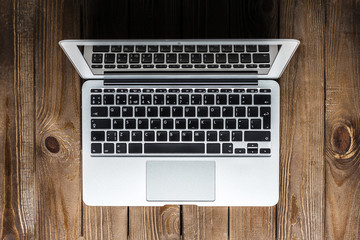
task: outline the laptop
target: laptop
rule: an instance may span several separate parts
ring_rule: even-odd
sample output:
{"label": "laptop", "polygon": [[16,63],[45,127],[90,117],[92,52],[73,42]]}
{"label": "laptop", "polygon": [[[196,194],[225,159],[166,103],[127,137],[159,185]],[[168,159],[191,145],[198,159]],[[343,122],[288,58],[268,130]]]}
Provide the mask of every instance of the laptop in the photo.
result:
{"label": "laptop", "polygon": [[202,40],[62,40],[59,44],[81,77],[86,80],[82,87],[82,154],[83,200],[87,205],[100,206],[160,206],[168,204],[191,204],[201,206],[271,206],[277,204],[279,193],[279,137],[280,90],[276,80],[280,77],[299,44],[299,40],[285,39],[248,40],[238,39],[206,39]]}

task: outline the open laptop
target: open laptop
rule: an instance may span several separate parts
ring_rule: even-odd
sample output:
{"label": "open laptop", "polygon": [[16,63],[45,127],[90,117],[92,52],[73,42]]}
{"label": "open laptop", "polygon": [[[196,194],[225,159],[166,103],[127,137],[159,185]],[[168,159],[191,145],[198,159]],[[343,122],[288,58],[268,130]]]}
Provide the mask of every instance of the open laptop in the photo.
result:
{"label": "open laptop", "polygon": [[81,77],[86,81],[82,88],[82,142],[83,200],[87,205],[110,206],[156,206],[168,204],[195,204],[201,206],[269,206],[277,204],[279,192],[279,131],[280,95],[279,86],[275,80],[279,78],[299,45],[299,41],[287,39],[261,40],[215,40],[64,40],[59,43]]}

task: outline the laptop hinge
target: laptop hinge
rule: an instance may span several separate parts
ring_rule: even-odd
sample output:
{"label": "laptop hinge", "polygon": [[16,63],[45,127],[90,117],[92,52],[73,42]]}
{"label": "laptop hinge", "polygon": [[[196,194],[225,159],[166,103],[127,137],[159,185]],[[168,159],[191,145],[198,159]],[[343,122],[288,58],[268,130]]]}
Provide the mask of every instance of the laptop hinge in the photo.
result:
{"label": "laptop hinge", "polygon": [[239,85],[258,85],[258,80],[256,79],[234,79],[225,78],[203,79],[164,79],[160,80],[154,79],[142,79],[136,78],[138,79],[105,79],[104,81],[104,85],[116,85],[131,84],[135,85],[139,84],[156,85],[163,84],[167,85],[176,84],[182,84],[203,85],[203,84],[210,85],[222,85],[226,84]]}

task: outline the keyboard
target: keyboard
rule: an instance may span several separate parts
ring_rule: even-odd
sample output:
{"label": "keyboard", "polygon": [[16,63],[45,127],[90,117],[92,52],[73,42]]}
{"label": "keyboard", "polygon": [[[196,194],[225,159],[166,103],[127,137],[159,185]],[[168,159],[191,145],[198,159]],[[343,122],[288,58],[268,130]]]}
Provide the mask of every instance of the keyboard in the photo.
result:
{"label": "keyboard", "polygon": [[94,74],[117,73],[128,72],[156,72],[160,71],[171,72],[225,72],[240,72],[262,74],[268,73],[278,51],[278,45],[254,45],[242,44],[242,42],[230,41],[231,42],[213,40],[215,41],[183,41],[168,41],[160,43],[156,42],[152,43],[139,41],[123,42],[119,41],[117,45],[101,45],[85,46],[84,51],[84,55],[87,62]]}
{"label": "keyboard", "polygon": [[271,156],[271,89],[252,87],[254,88],[230,87],[215,87],[199,85],[171,88],[167,86],[157,85],[153,87],[134,88],[122,87],[113,88],[107,87],[90,89],[90,112],[89,121],[91,121],[91,155],[96,156],[128,156],[151,155],[157,156],[170,155],[175,155],[240,156]]}

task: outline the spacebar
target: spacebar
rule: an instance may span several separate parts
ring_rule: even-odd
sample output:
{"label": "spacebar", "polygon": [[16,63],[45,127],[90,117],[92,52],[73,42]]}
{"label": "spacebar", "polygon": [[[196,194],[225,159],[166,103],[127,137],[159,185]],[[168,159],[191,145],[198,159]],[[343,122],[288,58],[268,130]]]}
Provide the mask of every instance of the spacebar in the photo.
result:
{"label": "spacebar", "polygon": [[145,143],[144,146],[144,152],[147,153],[159,154],[164,153],[185,153],[183,154],[190,153],[205,153],[205,145],[202,143]]}

